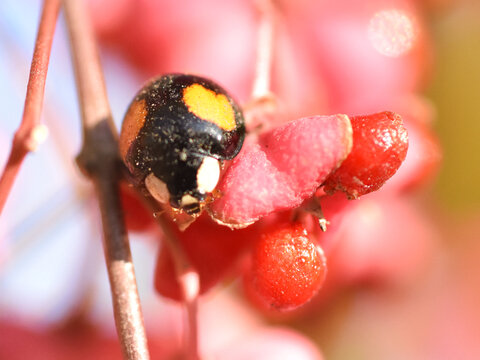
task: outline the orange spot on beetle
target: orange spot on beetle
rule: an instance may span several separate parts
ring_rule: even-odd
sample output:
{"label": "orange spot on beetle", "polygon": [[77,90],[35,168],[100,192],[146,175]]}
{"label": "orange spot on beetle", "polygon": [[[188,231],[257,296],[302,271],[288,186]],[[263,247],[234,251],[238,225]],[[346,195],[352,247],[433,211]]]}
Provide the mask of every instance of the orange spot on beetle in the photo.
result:
{"label": "orange spot on beetle", "polygon": [[120,135],[119,144],[120,153],[123,159],[125,159],[129,148],[143,126],[145,122],[147,113],[146,106],[146,101],[143,99],[138,101],[134,101],[130,106],[124,119]]}
{"label": "orange spot on beetle", "polygon": [[186,87],[183,91],[183,100],[190,112],[204,120],[215,124],[226,131],[230,131],[236,128],[234,111],[228,99],[225,95],[217,93],[202,86],[202,85],[196,83]]}

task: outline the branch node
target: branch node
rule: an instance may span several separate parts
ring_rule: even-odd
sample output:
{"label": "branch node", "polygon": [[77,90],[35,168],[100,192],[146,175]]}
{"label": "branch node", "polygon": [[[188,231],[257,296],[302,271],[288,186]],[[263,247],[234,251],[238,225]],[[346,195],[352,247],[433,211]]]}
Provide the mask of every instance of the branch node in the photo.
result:
{"label": "branch node", "polygon": [[118,150],[118,144],[116,138],[111,131],[109,118],[100,121],[94,126],[85,130],[84,135],[84,143],[81,151],[76,159],[77,164],[87,176],[91,177],[105,171],[113,171],[117,173],[118,169],[117,165],[120,164],[120,160]]}
{"label": "branch node", "polygon": [[38,148],[39,146],[45,142],[48,137],[49,133],[48,127],[46,125],[42,124],[36,124],[32,129],[30,133],[25,142],[25,145],[29,152],[35,152]]}

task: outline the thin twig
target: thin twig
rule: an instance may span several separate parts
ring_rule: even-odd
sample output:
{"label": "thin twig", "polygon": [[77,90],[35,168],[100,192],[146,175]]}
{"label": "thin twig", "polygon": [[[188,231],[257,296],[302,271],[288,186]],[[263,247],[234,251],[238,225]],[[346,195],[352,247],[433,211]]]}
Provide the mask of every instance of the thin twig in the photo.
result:
{"label": "thin twig", "polygon": [[[165,213],[158,203],[151,196],[145,196],[144,198],[154,214],[156,219],[162,230],[164,236],[163,238],[172,256],[175,268],[175,274],[178,281],[183,299],[183,303],[185,312],[185,325],[184,340],[186,351],[186,359],[191,360],[196,360],[200,359],[198,345],[198,302],[200,291],[200,279],[198,273],[186,255],[174,230],[172,222],[168,220]],[[143,194],[147,192],[139,187],[138,191]]]}
{"label": "thin twig", "polygon": [[47,73],[52,43],[60,5],[59,0],[45,0],[39,25],[31,66],[24,107],[22,121],[15,135],[13,140],[10,154],[0,180],[0,215],[3,209],[16,177],[19,171],[25,157],[30,151],[34,151],[37,147],[45,138],[47,131],[45,126],[40,124],[40,118],[43,104],[45,84]]}
{"label": "thin twig", "polygon": [[251,95],[249,101],[243,107],[247,132],[255,132],[267,129],[276,117],[278,119],[278,102],[271,90],[271,80],[276,32],[277,20],[278,15],[275,0],[257,0],[256,3],[260,17],[258,25],[257,40],[257,48],[255,66],[255,76],[253,82]]}
{"label": "thin twig", "polygon": [[165,215],[161,214],[158,219],[164,234],[164,240],[169,249],[174,261],[177,280],[178,280],[184,303],[185,317],[185,326],[184,339],[186,351],[186,358],[189,360],[199,360],[198,339],[198,302],[200,287],[200,282],[199,275],[186,256],[181,246],[179,241],[170,227],[171,223],[165,219]]}
{"label": "thin twig", "polygon": [[264,98],[270,95],[271,77],[271,73],[275,32],[276,12],[273,0],[258,0],[258,5],[261,15],[258,32],[257,52],[257,56],[254,83],[252,89],[252,100]]}
{"label": "thin twig", "polygon": [[121,176],[122,167],[119,159],[117,137],[110,110],[94,35],[83,2],[76,0],[64,0],[63,3],[69,32],[78,93],[82,116],[84,139],[83,147],[77,159],[78,164],[92,180],[100,203],[104,233],[104,249],[112,296],[114,314],[118,336],[121,344],[124,359],[149,359],[147,343],[133,265],[120,202],[118,181]]}
{"label": "thin twig", "polygon": [[326,218],[324,214],[318,197],[315,196],[310,199],[306,201],[302,205],[301,210],[306,212],[306,213],[310,214],[316,218],[320,228],[323,232],[327,232],[327,227],[330,223]]}
{"label": "thin twig", "polygon": [[[163,233],[163,240],[171,254],[174,266],[175,275],[179,285],[183,302],[185,317],[185,321],[184,342],[186,350],[184,356],[189,360],[196,360],[200,359],[198,345],[198,303],[200,292],[200,280],[199,273],[192,264],[185,252],[174,228],[176,225],[169,220],[169,216],[165,210],[153,197],[149,195],[148,190],[141,184],[136,187],[137,192],[142,195],[145,205],[149,207],[153,214]],[[125,173],[125,178],[129,179],[129,174]]]}

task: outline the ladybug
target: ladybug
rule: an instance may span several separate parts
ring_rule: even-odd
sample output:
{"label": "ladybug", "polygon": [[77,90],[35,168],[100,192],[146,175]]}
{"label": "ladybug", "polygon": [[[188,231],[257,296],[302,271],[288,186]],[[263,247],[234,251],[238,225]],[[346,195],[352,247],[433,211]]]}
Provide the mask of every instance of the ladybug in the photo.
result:
{"label": "ladybug", "polygon": [[192,75],[178,74],[170,74],[154,79],[142,88],[129,106],[123,121],[119,142],[120,154],[136,183],[143,184],[148,191],[158,202],[169,205],[190,215],[196,215],[200,213],[214,190],[219,180],[223,161],[232,159],[240,152],[245,136],[245,128],[243,115],[239,107],[223,88],[208,79]]}

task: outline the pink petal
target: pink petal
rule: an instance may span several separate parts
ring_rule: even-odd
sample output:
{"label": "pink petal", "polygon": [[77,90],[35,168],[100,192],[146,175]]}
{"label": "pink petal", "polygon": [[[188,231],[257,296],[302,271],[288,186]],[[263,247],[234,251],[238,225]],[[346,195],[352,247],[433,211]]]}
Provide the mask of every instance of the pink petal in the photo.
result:
{"label": "pink petal", "polygon": [[210,205],[210,213],[219,222],[235,227],[244,227],[264,216],[276,211],[297,207],[306,199],[312,196],[315,191],[323,182],[330,172],[337,168],[350,151],[352,140],[350,120],[344,115],[314,116],[293,121],[262,135],[258,140],[252,137],[247,140],[240,154],[233,161],[218,187],[223,196]]}

